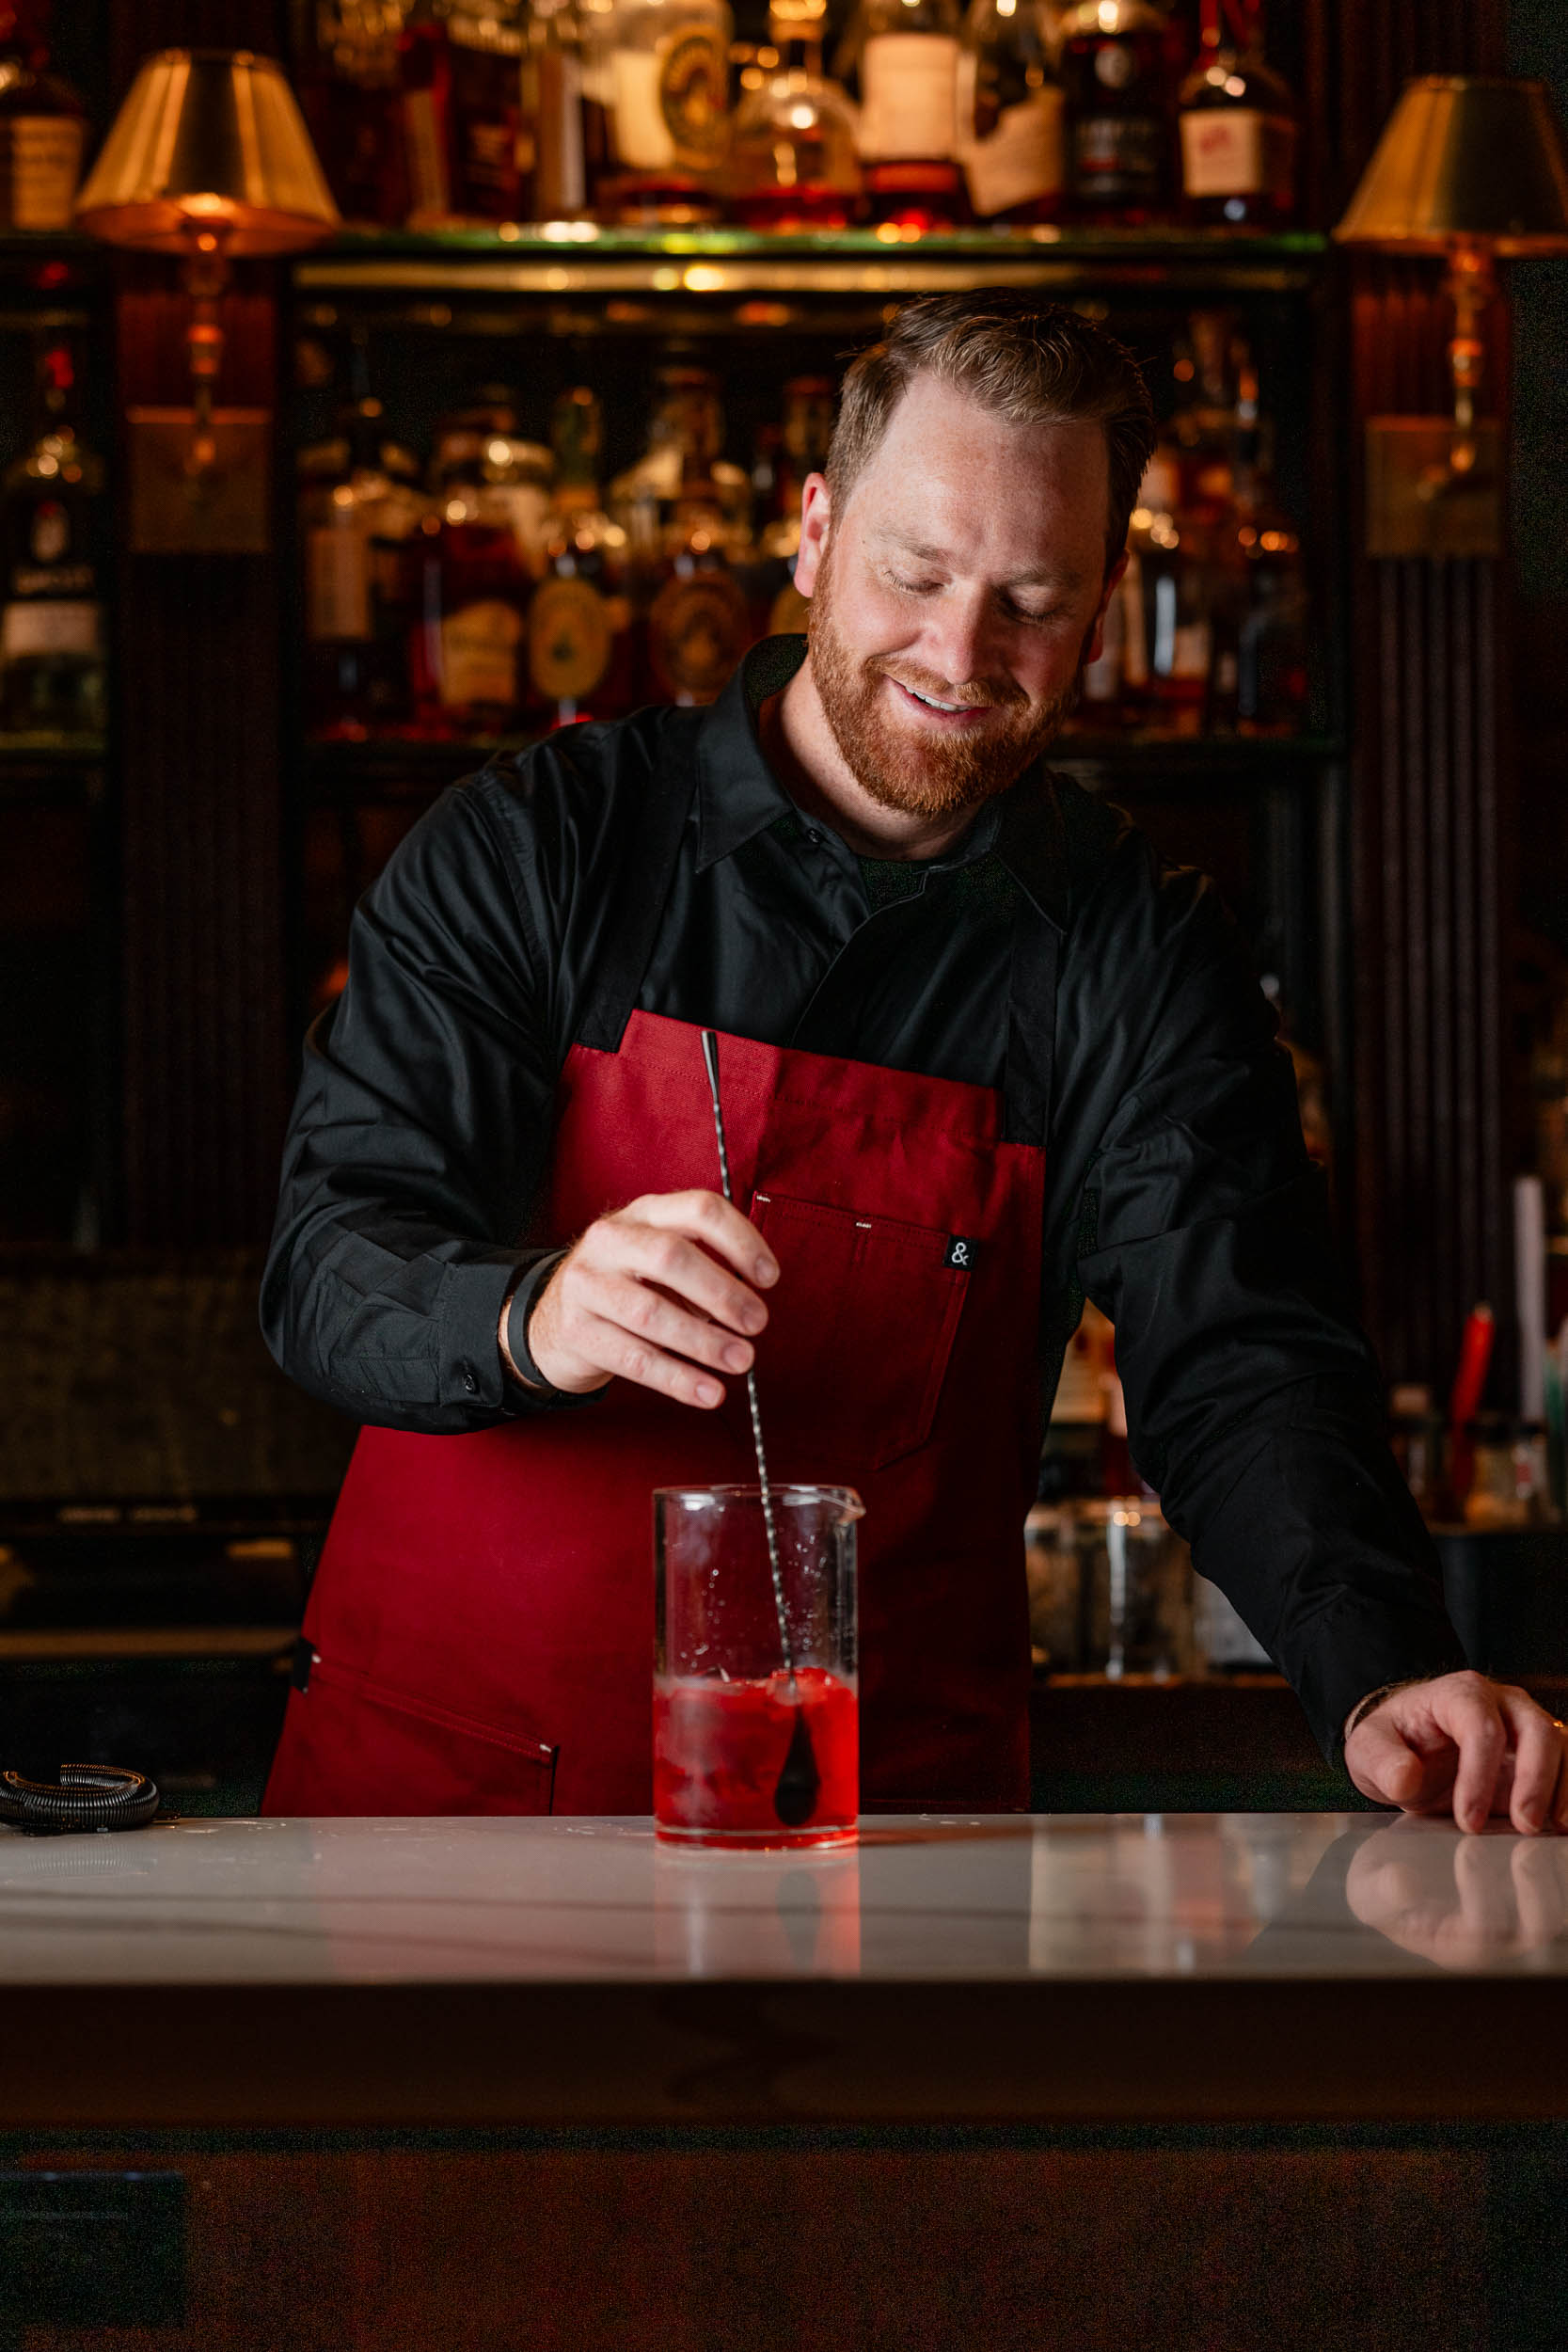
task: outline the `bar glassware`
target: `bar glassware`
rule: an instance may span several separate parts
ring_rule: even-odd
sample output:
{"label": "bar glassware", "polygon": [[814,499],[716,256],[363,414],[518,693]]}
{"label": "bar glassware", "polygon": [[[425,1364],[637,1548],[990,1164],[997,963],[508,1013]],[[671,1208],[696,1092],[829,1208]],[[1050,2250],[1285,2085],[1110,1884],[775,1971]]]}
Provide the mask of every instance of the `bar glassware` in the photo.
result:
{"label": "bar glassware", "polygon": [[[768,1488],[777,1532],[783,1605],[794,1671],[788,1670],[770,1566],[761,1489],[756,1484],[655,1491],[656,1640],[654,1703],[654,1810],[657,1834],[692,1846],[796,1849],[845,1844],[854,1839],[859,1793],[855,1526],[864,1507],[848,1488],[781,1484]],[[781,1819],[776,1798],[800,1709],[803,1708],[820,1783],[809,1815],[796,1826]]]}

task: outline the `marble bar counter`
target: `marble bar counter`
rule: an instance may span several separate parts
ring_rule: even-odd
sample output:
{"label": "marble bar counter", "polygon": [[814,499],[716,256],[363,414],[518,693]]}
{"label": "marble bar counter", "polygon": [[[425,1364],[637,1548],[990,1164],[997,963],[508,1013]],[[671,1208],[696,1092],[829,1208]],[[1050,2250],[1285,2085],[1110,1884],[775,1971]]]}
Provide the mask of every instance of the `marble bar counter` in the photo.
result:
{"label": "marble bar counter", "polygon": [[37,1839],[0,1830],[0,1967],[8,2018],[0,2044],[0,2131],[913,2126],[1537,2123],[1568,2118],[1568,1839],[1463,1838],[1448,1824],[1368,1815],[1257,1815],[870,1819],[853,1850],[743,1855],[671,1849],[639,1820],[181,1820],[118,1836]]}

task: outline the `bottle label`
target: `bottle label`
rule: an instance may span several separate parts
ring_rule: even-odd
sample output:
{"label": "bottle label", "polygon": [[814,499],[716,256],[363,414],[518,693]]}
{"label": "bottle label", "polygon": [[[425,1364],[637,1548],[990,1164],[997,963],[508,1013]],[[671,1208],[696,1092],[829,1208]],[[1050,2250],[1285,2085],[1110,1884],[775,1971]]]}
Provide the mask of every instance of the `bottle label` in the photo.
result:
{"label": "bottle label", "polygon": [[657,171],[679,167],[694,173],[713,169],[721,162],[727,141],[727,54],[716,34],[702,24],[687,24],[650,50],[617,47],[611,55],[613,133],[618,162],[631,170]]}
{"label": "bottle label", "polygon": [[0,151],[5,155],[9,199],[8,226],[21,230],[55,230],[70,228],[82,155],[84,126],[78,119],[68,117],[17,117],[0,127]]}
{"label": "bottle label", "polygon": [[605,600],[585,579],[566,577],[546,580],[535,593],[529,614],[528,657],[530,677],[536,691],[547,701],[582,702],[596,689],[608,670],[612,647],[612,615]]}
{"label": "bottle label", "polygon": [[1119,43],[1109,43],[1098,49],[1094,57],[1094,72],[1097,80],[1107,89],[1117,90],[1124,89],[1132,80],[1136,70],[1136,59],[1131,49]]}
{"label": "bottle label", "polygon": [[1164,156],[1164,125],[1157,118],[1131,115],[1081,117],[1074,126],[1073,146],[1074,182],[1079,192],[1086,196],[1154,195],[1158,192]]}
{"label": "bottle label", "polygon": [[1266,194],[1288,204],[1291,191],[1295,128],[1290,121],[1249,107],[1198,109],[1183,115],[1180,124],[1184,188],[1188,196],[1196,199]]}
{"label": "bottle label", "polygon": [[27,659],[64,657],[96,660],[101,657],[103,644],[102,608],[95,600],[43,599],[6,605],[0,626],[0,659],[8,663]]}
{"label": "bottle label", "polygon": [[966,171],[973,209],[980,217],[989,217],[1058,194],[1063,183],[1063,95],[1058,89],[1045,89],[1001,112],[991,134],[969,146],[966,156]]}
{"label": "bottle label", "polygon": [[306,536],[306,617],[308,637],[312,641],[366,641],[372,636],[370,564],[367,539],[358,527],[314,527]]}
{"label": "bottle label", "polygon": [[748,631],[745,600],[737,584],[725,573],[706,573],[667,581],[654,600],[649,615],[650,649],[655,672],[665,691],[685,703],[712,701],[728,680],[746,645]]}
{"label": "bottle label", "polygon": [[958,44],[954,38],[938,34],[897,33],[873,35],[865,43],[861,61],[863,98],[860,133],[860,153],[869,160],[947,160],[956,153]]}
{"label": "bottle label", "polygon": [[480,705],[511,708],[517,701],[517,656],[524,627],[517,608],[499,599],[483,599],[444,618],[440,626],[440,694],[443,705],[454,710]]}

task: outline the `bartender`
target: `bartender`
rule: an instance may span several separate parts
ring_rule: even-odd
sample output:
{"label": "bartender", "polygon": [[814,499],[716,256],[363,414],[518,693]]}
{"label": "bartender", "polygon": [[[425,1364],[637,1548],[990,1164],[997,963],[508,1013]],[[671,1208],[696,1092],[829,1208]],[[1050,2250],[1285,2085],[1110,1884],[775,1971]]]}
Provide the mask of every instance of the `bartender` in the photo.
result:
{"label": "bartender", "polygon": [[[1528,1830],[1568,1827],[1565,1732],[1523,1692],[1465,1671],[1424,1529],[1383,1440],[1377,1369],[1345,1306],[1283,1050],[1236,931],[1203,876],[1169,867],[1124,818],[1042,764],[1096,653],[1153,433],[1148,392],[1128,353],[1089,321],[1027,296],[963,294],[911,300],[847,371],[827,470],[805,485],[797,584],[811,601],[807,635],[764,640],[715,705],[571,728],[451,789],[404,841],[355,914],[346,990],[309,1035],[261,1305],[268,1344],[296,1381],[363,1424],[311,1595],[267,1809],[287,1813],[647,1813],[651,1800],[650,1489],[753,1476],[743,1375],[754,1363],[775,1476],[859,1488],[863,1805],[868,1810],[1025,1808],[1029,1657],[1022,1533],[1063,1351],[1087,1296],[1115,1323],[1133,1455],[1175,1526],[1291,1681],[1323,1746],[1373,1799]],[[702,1029],[717,1038],[736,1206],[721,1198]]]}

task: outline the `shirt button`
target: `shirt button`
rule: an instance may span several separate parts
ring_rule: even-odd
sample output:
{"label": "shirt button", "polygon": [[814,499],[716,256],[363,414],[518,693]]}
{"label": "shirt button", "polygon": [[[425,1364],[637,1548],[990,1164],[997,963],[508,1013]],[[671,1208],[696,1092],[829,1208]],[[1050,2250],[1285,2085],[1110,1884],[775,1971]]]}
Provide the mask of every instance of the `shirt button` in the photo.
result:
{"label": "shirt button", "polygon": [[477,1393],[479,1384],[472,1366],[464,1366],[462,1373],[463,1386],[469,1394]]}

